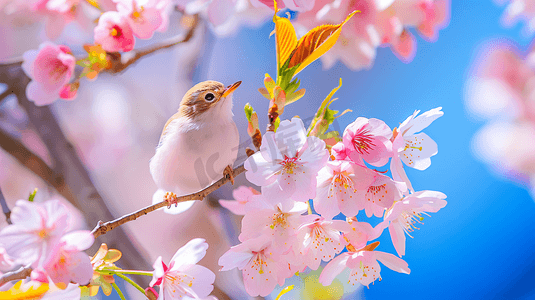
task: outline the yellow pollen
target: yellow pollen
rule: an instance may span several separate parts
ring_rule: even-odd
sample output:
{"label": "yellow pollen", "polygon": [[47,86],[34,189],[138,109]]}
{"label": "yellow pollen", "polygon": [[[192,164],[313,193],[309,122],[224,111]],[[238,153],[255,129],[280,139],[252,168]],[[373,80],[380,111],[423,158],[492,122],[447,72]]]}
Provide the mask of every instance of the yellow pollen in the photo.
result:
{"label": "yellow pollen", "polygon": [[38,232],[38,234],[39,238],[43,239],[47,237],[47,235],[48,235],[46,230],[44,229],[42,229],[42,230]]}
{"label": "yellow pollen", "polygon": [[113,27],[110,31],[110,35],[115,37],[116,36],[118,35],[118,31],[114,28]]}

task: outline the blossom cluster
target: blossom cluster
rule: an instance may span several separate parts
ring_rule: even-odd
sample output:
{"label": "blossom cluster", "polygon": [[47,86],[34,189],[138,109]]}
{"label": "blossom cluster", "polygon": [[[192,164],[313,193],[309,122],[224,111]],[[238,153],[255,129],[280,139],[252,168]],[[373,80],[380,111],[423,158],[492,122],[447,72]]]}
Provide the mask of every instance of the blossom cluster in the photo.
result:
{"label": "blossom cluster", "polygon": [[490,121],[475,135],[473,142],[474,153],[488,163],[497,172],[511,179],[529,186],[533,194],[535,183],[535,156],[532,151],[535,139],[535,108],[532,101],[535,90],[535,52],[531,49],[524,53],[519,50],[517,45],[505,40],[493,40],[479,54],[476,59],[467,83],[466,96],[466,104],[469,110],[476,115]]}
{"label": "blossom cluster", "polygon": [[[427,190],[415,192],[404,170],[404,165],[420,170],[426,169],[431,163],[430,157],[437,153],[437,145],[431,138],[421,131],[443,114],[440,107],[418,115],[418,110],[393,130],[381,120],[360,117],[345,128],[340,142],[328,146],[321,138],[308,134],[301,119],[297,118],[281,121],[275,133],[268,131],[262,138],[260,150],[245,161],[246,178],[252,183],[261,187],[260,191],[250,187],[239,187],[233,194],[236,201],[220,200],[221,205],[240,215],[244,215],[239,239],[241,243],[228,250],[218,261],[222,271],[238,268],[242,271],[246,291],[252,296],[266,296],[278,285],[283,286],[286,279],[308,268],[316,271],[322,262],[328,262],[318,279],[321,284],[328,285],[346,268],[351,269],[349,283],[360,283],[367,286],[380,277],[380,267],[377,261],[398,272],[410,274],[407,262],[391,254],[375,250],[379,242],[369,243],[380,236],[387,227],[396,251],[401,258],[405,253],[405,234],[409,234],[428,212],[436,212],[447,204],[443,193]],[[384,220],[374,227],[367,222],[357,220],[356,216],[362,209],[368,218],[374,216]],[[392,178],[373,168],[385,166],[390,161]],[[337,217],[341,213],[346,217],[344,221]]]}
{"label": "blossom cluster", "polygon": [[528,36],[532,36],[535,31],[535,1],[531,0],[494,0],[499,4],[503,4],[507,3],[504,14],[502,16],[502,24],[508,27],[512,27],[519,21],[524,21],[525,23],[523,30],[523,33]]}
{"label": "blossom cluster", "polygon": [[73,230],[72,225],[74,221],[68,208],[58,200],[53,200],[42,203],[35,203],[24,200],[18,200],[11,214],[12,225],[7,226],[0,231],[0,247],[5,251],[2,259],[3,271],[8,271],[18,266],[31,267],[31,279],[36,283],[52,284],[64,291],[72,283],[83,285],[89,284],[93,274],[90,258],[83,251],[89,248],[94,243],[94,236],[88,230]]}
{"label": "blossom cluster", "polygon": [[163,31],[167,30],[168,24],[168,12],[171,6],[171,0],[113,0],[117,5],[117,11],[106,11],[100,17],[98,23],[94,30],[94,35],[95,43],[101,45],[106,52],[129,51],[133,49],[135,44],[134,36],[141,39],[150,39],[153,35],[155,31]]}
{"label": "blossom cluster", "polygon": [[389,47],[398,58],[405,62],[411,62],[416,52],[416,39],[409,29],[414,27],[425,40],[432,42],[437,40],[439,30],[445,28],[449,22],[451,5],[449,0],[366,0],[362,1],[336,0],[318,1],[305,12],[298,14],[295,22],[298,32],[305,32],[316,26],[327,23],[340,23],[351,12],[355,10],[360,11],[344,28],[338,42],[329,53],[325,54],[321,59],[326,68],[333,66],[335,62],[339,60],[352,70],[367,69],[371,68],[376,56],[377,47]]}
{"label": "blossom cluster", "polygon": [[[130,51],[134,49],[136,38],[150,39],[156,31],[165,32],[169,24],[169,17],[173,7],[177,7],[187,14],[199,14],[208,20],[214,32],[221,36],[228,35],[244,24],[259,25],[268,19],[275,7],[275,2],[266,0],[220,0],[216,1],[194,0],[138,0],[70,1],[34,0],[29,2],[17,1],[10,2],[11,10],[23,7],[40,15],[44,15],[48,21],[46,28],[47,36],[51,39],[57,38],[67,23],[77,20],[84,29],[94,29],[94,49],[89,52],[88,58],[77,62],[67,46],[43,43],[38,51],[32,49],[24,54],[25,73],[33,80],[27,90],[28,99],[34,101],[36,105],[48,105],[59,98],[67,100],[75,99],[79,83],[78,79],[69,84],[76,63],[87,68],[80,77],[86,76],[93,80],[101,70],[109,66],[107,53]],[[416,50],[416,40],[409,28],[414,27],[427,41],[436,41],[439,31],[449,23],[450,0],[375,0],[355,1],[345,0],[303,1],[287,0],[277,4],[282,8],[297,12],[297,17],[293,20],[298,35],[302,36],[313,28],[326,23],[341,24],[351,12],[358,11],[357,15],[349,20],[333,48],[321,58],[327,69],[339,60],[353,70],[369,68],[373,65],[378,47],[390,47],[399,58],[406,62],[412,61]],[[94,10],[98,8],[103,13],[99,16],[86,13],[88,6]],[[98,23],[95,27],[91,20]],[[0,7],[6,9],[6,5]]]}
{"label": "blossom cluster", "polygon": [[108,249],[104,243],[94,256],[90,258],[84,251],[94,243],[94,235],[88,230],[72,230],[73,219],[72,212],[58,200],[51,200],[40,204],[20,199],[12,211],[11,217],[12,223],[0,231],[0,273],[16,270],[20,266],[31,269],[31,279],[19,282],[6,291],[0,291],[0,299],[14,299],[28,298],[37,299],[80,299],[81,295],[95,296],[101,287],[104,294],[109,296],[113,288],[117,289],[113,275],[136,274],[153,276],[149,288],[153,294],[159,296],[153,287],[160,286],[159,299],[201,299],[209,296],[213,289],[215,274],[208,269],[196,264],[205,256],[208,245],[204,239],[193,239],[175,253],[169,265],[165,264],[160,256],[155,260],[153,272],[122,270],[114,264],[123,255],[117,249]]}

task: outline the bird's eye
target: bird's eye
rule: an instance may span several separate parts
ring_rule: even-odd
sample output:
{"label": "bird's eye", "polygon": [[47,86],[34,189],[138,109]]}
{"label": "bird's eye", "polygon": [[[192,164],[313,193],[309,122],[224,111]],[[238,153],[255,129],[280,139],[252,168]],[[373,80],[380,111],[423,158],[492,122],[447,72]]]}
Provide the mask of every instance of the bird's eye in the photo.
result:
{"label": "bird's eye", "polygon": [[215,98],[214,94],[210,93],[207,93],[205,96],[205,100],[207,101],[211,101],[210,102],[214,100]]}

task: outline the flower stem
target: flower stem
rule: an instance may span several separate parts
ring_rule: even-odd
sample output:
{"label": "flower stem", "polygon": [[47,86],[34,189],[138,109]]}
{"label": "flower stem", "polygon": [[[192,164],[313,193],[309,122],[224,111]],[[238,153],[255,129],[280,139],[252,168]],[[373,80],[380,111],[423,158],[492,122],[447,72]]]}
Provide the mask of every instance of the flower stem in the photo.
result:
{"label": "flower stem", "polygon": [[116,275],[129,283],[137,289],[144,295],[145,295],[145,292],[143,288],[129,278],[122,274],[117,273]]}
{"label": "flower stem", "polygon": [[308,200],[307,203],[308,213],[309,215],[313,213],[312,212],[310,200]]}
{"label": "flower stem", "polygon": [[122,300],[126,300],[122,292],[119,288],[115,283],[112,283],[112,285],[115,290],[118,294],[119,296]]}
{"label": "flower stem", "polygon": [[149,276],[153,276],[153,273],[148,271],[129,270],[115,270],[106,269],[102,270],[96,270],[97,272],[104,273],[110,273],[111,275],[122,274],[140,275]]}

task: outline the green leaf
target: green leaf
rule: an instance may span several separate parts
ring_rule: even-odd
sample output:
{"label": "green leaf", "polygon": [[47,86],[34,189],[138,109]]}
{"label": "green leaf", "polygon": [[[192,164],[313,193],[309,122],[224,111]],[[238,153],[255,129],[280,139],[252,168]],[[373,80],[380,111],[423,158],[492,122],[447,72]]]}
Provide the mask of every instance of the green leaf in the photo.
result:
{"label": "green leaf", "polygon": [[251,121],[251,117],[253,112],[253,107],[248,103],[247,103],[244,108],[245,114],[248,121],[249,122]]}
{"label": "green leaf", "polygon": [[274,123],[274,132],[276,132],[279,126],[281,121],[279,117],[278,116]]}
{"label": "green leaf", "polygon": [[[310,126],[306,135],[310,135],[314,130],[318,134],[324,133],[328,127],[335,119],[335,114],[339,112],[329,109],[330,104],[337,99],[330,100],[334,94],[342,85],[342,79],[340,78],[338,87],[334,88],[327,96],[318,109],[317,113]],[[317,124],[318,122],[322,122],[322,124]],[[315,128],[318,126],[323,128]]]}

